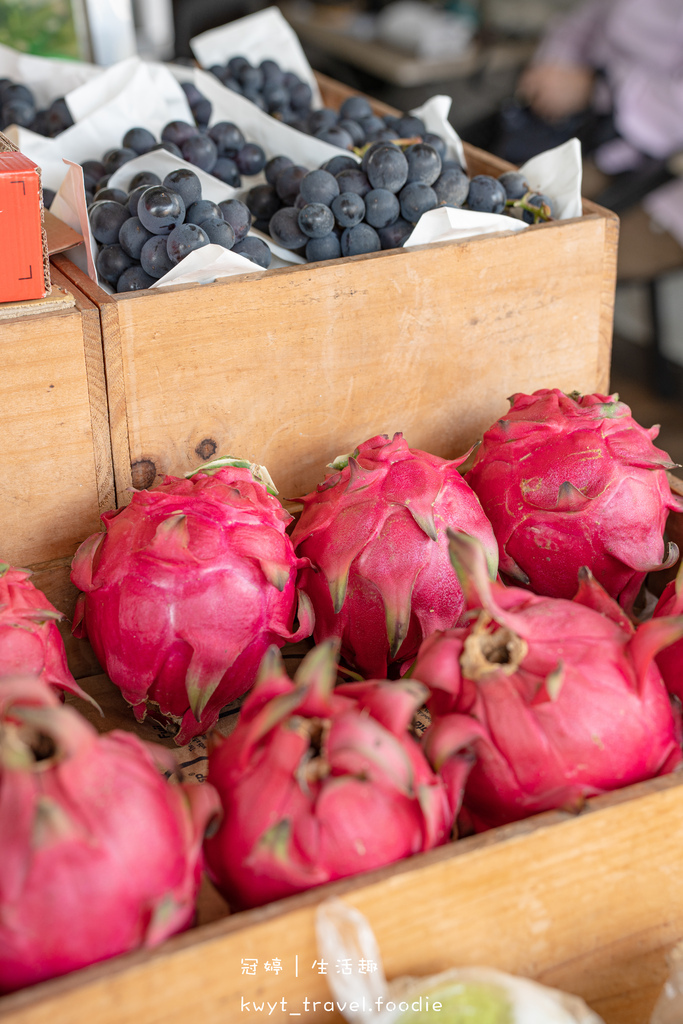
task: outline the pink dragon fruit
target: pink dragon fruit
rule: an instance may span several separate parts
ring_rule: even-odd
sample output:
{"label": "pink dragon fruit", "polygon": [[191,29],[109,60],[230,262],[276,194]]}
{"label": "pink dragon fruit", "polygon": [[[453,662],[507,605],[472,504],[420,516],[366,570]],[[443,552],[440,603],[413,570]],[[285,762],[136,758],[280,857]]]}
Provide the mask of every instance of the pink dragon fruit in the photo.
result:
{"label": "pink dragon fruit", "polygon": [[93,700],[76,682],[68,667],[64,643],[56,623],[64,617],[30,581],[31,572],[2,563],[0,567],[0,678],[17,674],[34,676],[61,690],[78,696],[94,704]]}
{"label": "pink dragon fruit", "polygon": [[[656,658],[657,664],[668,691],[676,696],[679,700],[683,701],[683,640],[674,643],[659,652]],[[654,617],[659,618],[665,616],[677,616],[683,614],[683,564],[678,572],[676,580],[672,580],[665,588],[654,610]]]}
{"label": "pink dragon fruit", "polygon": [[450,567],[445,529],[450,526],[477,536],[485,547],[492,577],[497,569],[497,546],[491,527],[477,499],[457,470],[467,456],[451,461],[409,448],[401,433],[396,433],[391,441],[383,434],[361,444],[351,456],[336,459],[324,483],[302,499],[305,508],[291,536],[298,554],[310,558],[311,568],[302,571],[301,585],[310,598],[316,614],[315,640],[340,636],[342,655],[365,675],[384,679],[391,663],[412,658],[426,635],[457,623],[463,609],[463,592]]}
{"label": "pink dragon fruit", "polygon": [[134,493],[130,506],[102,515],[106,532],[92,535],[79,547],[73,562],[71,579],[83,593],[79,596],[73,633],[89,638],[102,665],[141,721],[149,711],[177,727],[176,742],[181,745],[214,725],[222,707],[251,688],[264,653],[270,645],[296,641],[310,635],[314,621],[305,595],[298,602],[298,628],[293,625],[297,609],[296,572],[304,561],[297,559],[285,528],[291,517],[267,489],[272,484],[264,469],[239,460],[222,459],[207,465],[189,479],[169,477],[156,489]]}
{"label": "pink dragon fruit", "polygon": [[61,705],[51,689],[37,679],[14,677],[0,685],[0,982],[0,992],[8,992],[137,948],[153,946],[192,923],[200,878],[203,837],[208,821],[220,812],[217,795],[210,785],[181,785],[167,780],[154,762],[160,756],[166,768],[174,767],[174,757],[163,748],[144,743],[131,734],[117,731],[101,735],[72,708]]}
{"label": "pink dragon fruit", "polygon": [[635,630],[624,613],[587,571],[583,569],[575,600],[540,597],[523,590],[489,582],[484,555],[475,539],[453,534],[451,542],[452,557],[466,594],[469,624],[428,637],[421,648],[411,674],[430,688],[433,721],[424,738],[424,749],[436,770],[448,771],[448,760],[470,748],[477,759],[467,779],[463,805],[478,829],[507,823],[550,808],[579,806],[584,798],[669,772],[681,761],[679,726],[653,657],[660,649],[683,635],[683,617],[654,619]]}
{"label": "pink dragon fruit", "polygon": [[486,432],[472,469],[466,476],[491,522],[500,547],[500,571],[540,594],[571,599],[575,591],[578,569],[585,565],[613,598],[630,610],[648,571],[669,567],[677,560],[677,549],[672,543],[666,552],[663,537],[668,509],[683,510],[683,503],[671,493],[665,470],[673,465],[666,453],[652,445],[659,428],[644,429],[633,420],[629,407],[618,400],[618,396],[564,394],[557,389],[542,389],[531,395],[513,394],[510,412]]}
{"label": "pink dragon fruit", "polygon": [[[308,652],[292,683],[285,674],[277,648],[271,648],[262,665],[257,685],[244,703],[236,729],[228,738],[216,737],[209,753],[209,778],[219,793],[225,814],[218,831],[205,844],[207,868],[212,879],[234,908],[256,906],[338,878],[379,867],[441,844],[449,838],[454,817],[443,783],[430,769],[416,739],[408,731],[413,717],[427,693],[426,688],[413,682],[376,681],[342,684],[335,689],[335,642],[329,641]],[[462,759],[463,775],[470,763]]]}

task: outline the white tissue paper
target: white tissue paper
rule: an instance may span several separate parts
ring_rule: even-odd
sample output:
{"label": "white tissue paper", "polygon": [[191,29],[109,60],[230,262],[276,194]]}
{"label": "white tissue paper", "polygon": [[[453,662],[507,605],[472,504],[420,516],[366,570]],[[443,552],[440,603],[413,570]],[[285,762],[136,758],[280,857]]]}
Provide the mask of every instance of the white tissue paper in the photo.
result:
{"label": "white tissue paper", "polygon": [[93,64],[57,58],[48,58],[22,53],[0,43],[0,77],[5,77],[30,88],[34,96],[38,108],[46,108],[57,98],[64,97],[73,89],[90,81],[102,73],[102,68]]}
{"label": "white tissue paper", "polygon": [[54,138],[49,139],[13,125],[6,133],[23,153],[41,166],[43,186],[57,191],[65,175],[64,159],[81,163],[87,159],[100,159],[107,149],[121,147],[123,135],[133,126],[145,127],[158,137],[162,128],[171,120],[193,121],[185,94],[173,74],[162,65],[143,62],[138,57],[132,57],[103,71],[84,85],[79,86],[65,97],[76,123]]}

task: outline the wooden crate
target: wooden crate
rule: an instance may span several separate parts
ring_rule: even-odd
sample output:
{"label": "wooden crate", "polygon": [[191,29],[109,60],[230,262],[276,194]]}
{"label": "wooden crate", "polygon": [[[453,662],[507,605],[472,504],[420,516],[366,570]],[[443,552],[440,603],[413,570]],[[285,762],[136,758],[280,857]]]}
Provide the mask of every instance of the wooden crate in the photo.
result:
{"label": "wooden crate", "polygon": [[[99,528],[99,513],[114,506],[115,498],[99,310],[77,287],[53,267],[53,290],[48,299],[12,307],[11,316],[6,306],[0,310],[0,561],[34,570],[33,580],[58,608],[70,616],[76,594],[68,579],[71,558],[81,540]],[[76,675],[88,675],[97,668],[88,646],[74,642],[66,632],[72,669]]]}
{"label": "wooden crate", "polygon": [[[453,966],[482,964],[514,972],[582,996],[610,1024],[646,1024],[666,976],[666,952],[683,938],[683,887],[680,882],[683,835],[683,769],[668,775],[590,800],[578,815],[556,810],[459,841],[380,870],[321,887],[261,908],[228,916],[226,904],[206,880],[200,894],[197,926],[153,951],[132,953],[0,999],[0,1019],[6,1024],[164,1024],[170,1021],[216,1024],[248,1019],[241,1000],[266,1004],[266,1010],[249,1018],[284,1024],[295,1013],[314,1024],[341,1024],[337,1012],[304,1010],[304,1000],[330,1000],[327,979],[310,966],[318,959],[314,928],[315,909],[322,899],[336,894],[368,917],[379,942],[387,978],[433,974]],[[106,712],[104,723],[90,708],[81,708],[97,728],[127,728],[147,739],[158,739],[152,724],[136,725],[118,690],[102,675],[85,682]],[[666,532],[680,544],[683,539],[683,513],[671,512]],[[257,958],[260,969],[254,977],[242,975],[242,958]],[[267,973],[262,964],[277,957],[283,961],[282,974]],[[670,476],[673,492],[683,496],[683,482]],[[655,573],[652,582],[662,584],[665,573]],[[268,1015],[267,1003],[280,1005]]]}
{"label": "wooden crate", "polygon": [[[312,489],[323,477],[326,463],[375,434],[402,430],[410,445],[449,458],[463,453],[507,407],[506,396],[547,386],[590,393],[608,389],[618,229],[617,217],[587,201],[581,218],[530,227],[526,231],[340,259],[230,278],[207,285],[186,285],[108,296],[61,256],[57,264],[101,310],[118,504],[129,501],[130,487],[149,487],[167,473],[181,474],[218,455],[238,455],[266,465],[282,495],[290,498]],[[511,165],[467,146],[470,173],[497,173]],[[336,106],[351,90],[321,76],[324,100]]]}

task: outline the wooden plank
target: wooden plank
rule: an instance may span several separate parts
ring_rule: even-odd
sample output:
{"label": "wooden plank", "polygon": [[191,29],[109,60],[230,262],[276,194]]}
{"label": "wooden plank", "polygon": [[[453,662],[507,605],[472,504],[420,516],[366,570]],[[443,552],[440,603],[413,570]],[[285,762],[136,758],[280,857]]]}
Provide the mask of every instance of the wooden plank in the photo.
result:
{"label": "wooden plank", "polygon": [[[68,284],[76,304],[67,310],[0,321],[0,354],[3,370],[0,380],[0,533],[3,559],[17,565],[31,565],[71,555],[83,538],[99,528],[99,511],[113,506],[113,480],[108,422],[102,374],[101,337],[98,308]],[[55,274],[59,285],[66,287],[66,279]]]}
{"label": "wooden plank", "polygon": [[[321,897],[335,894],[362,910],[378,937],[387,976],[424,975],[458,964],[487,964],[526,975],[582,995],[609,1024],[645,1024],[665,975],[665,951],[683,935],[683,888],[679,883],[680,848],[683,841],[683,781],[678,773],[593,800],[576,818],[557,811],[461,841],[385,869],[208,924],[171,940],[157,951],[132,954],[0,1000],[0,1015],[7,1024],[65,1024],[92,1020],[102,1024],[166,1024],[168,1018],[218,1024],[243,1018],[242,998],[280,1004],[268,1019],[283,1023],[308,1000],[328,999],[326,978],[310,967],[317,957],[314,939],[314,910]],[[278,976],[261,969],[256,977],[242,976],[241,960],[282,958],[285,969]],[[334,1013],[306,1013],[312,1022],[341,1020]],[[293,958],[299,956],[299,977],[295,977]]]}
{"label": "wooden plank", "polygon": [[129,500],[126,485],[150,486],[166,473],[181,474],[200,465],[202,456],[237,454],[267,465],[283,496],[292,498],[312,488],[323,476],[325,464],[373,434],[403,430],[411,445],[449,458],[463,453],[504,410],[506,395],[545,386],[592,392],[604,386],[605,338],[598,339],[604,318],[603,285],[608,221],[597,214],[569,222],[528,228],[527,232],[433,245],[250,275],[199,287],[179,287],[99,298],[104,330],[114,462],[119,503]]}

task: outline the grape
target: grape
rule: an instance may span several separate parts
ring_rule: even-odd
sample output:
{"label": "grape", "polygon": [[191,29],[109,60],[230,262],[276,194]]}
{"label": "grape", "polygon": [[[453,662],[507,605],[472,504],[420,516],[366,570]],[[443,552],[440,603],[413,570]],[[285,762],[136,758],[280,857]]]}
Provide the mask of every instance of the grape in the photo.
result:
{"label": "grape", "polygon": [[238,153],[235,158],[235,162],[241,174],[248,176],[253,176],[263,170],[266,162],[266,157],[262,148],[256,144],[252,143],[246,143]]}
{"label": "grape", "polygon": [[366,215],[366,205],[364,201],[357,193],[341,193],[332,203],[332,211],[337,219],[337,223],[344,227],[353,227],[361,221]]}
{"label": "grape", "polygon": [[459,165],[443,170],[440,176],[433,185],[439,206],[461,207],[467,198],[471,181]]}
{"label": "grape", "polygon": [[503,187],[505,191],[507,199],[512,200],[520,199],[530,190],[524,175],[516,171],[508,171],[499,176],[498,181]]}
{"label": "grape", "polygon": [[386,125],[383,119],[373,114],[359,119],[360,124],[365,133],[366,137],[370,137],[379,132],[383,131],[386,127]]}
{"label": "grape", "polygon": [[272,254],[270,248],[263,240],[253,236],[249,236],[234,245],[233,251],[245,257],[264,269],[268,269],[272,260]]}
{"label": "grape", "polygon": [[281,203],[276,191],[272,185],[268,184],[264,184],[253,187],[246,196],[246,204],[255,218],[269,220],[280,207]]}
{"label": "grape", "polygon": [[102,247],[97,257],[96,266],[98,274],[108,282],[112,284],[116,283],[123,272],[127,269],[132,266],[132,259],[123,249],[119,244],[110,244]]}
{"label": "grape", "polygon": [[278,195],[285,205],[293,205],[296,197],[299,193],[301,180],[308,173],[308,169],[299,165],[294,165],[284,168],[276,178],[275,187]]}
{"label": "grape", "polygon": [[144,191],[138,202],[138,216],[144,226],[154,234],[167,235],[177,225],[182,223],[185,213],[185,203],[180,193],[163,185],[161,186],[151,186]]}
{"label": "grape", "polygon": [[135,265],[125,270],[118,279],[117,284],[117,292],[121,292],[139,290],[149,288],[154,282],[154,278],[145,272],[141,266]]}
{"label": "grape", "polygon": [[158,175],[150,171],[140,171],[135,174],[128,185],[129,193],[141,185],[161,185],[162,183]]}
{"label": "grape", "polygon": [[94,202],[89,211],[89,218],[92,235],[97,241],[105,245],[117,243],[120,229],[124,222],[129,218],[130,214],[127,208],[112,200]]}
{"label": "grape", "polygon": [[329,207],[321,203],[310,203],[303,206],[298,215],[298,224],[302,231],[310,238],[320,238],[330,233],[334,226],[334,216]]}
{"label": "grape", "polygon": [[312,101],[312,91],[308,83],[302,82],[298,82],[290,87],[290,101],[293,109],[305,111],[309,109]]}
{"label": "grape", "polygon": [[401,138],[408,139],[416,136],[423,137],[426,132],[426,127],[423,121],[418,117],[407,114],[400,118],[398,122],[395,126],[396,130]]}
{"label": "grape", "polygon": [[339,185],[334,175],[322,169],[318,169],[310,172],[301,179],[300,194],[307,203],[321,203],[327,206],[331,205],[334,198],[340,194]]}
{"label": "grape", "polygon": [[186,209],[194,203],[201,199],[201,183],[199,178],[194,172],[187,168],[177,168],[167,174],[163,182],[164,186],[173,190],[181,195]]}
{"label": "grape", "polygon": [[28,128],[32,123],[36,116],[36,109],[34,105],[19,98],[9,100],[2,105],[2,118],[6,125],[15,124],[19,126]]}
{"label": "grape", "polygon": [[361,126],[356,121],[346,118],[338,120],[337,128],[345,131],[350,137],[354,146],[361,146],[365,140],[365,134]]}
{"label": "grape", "polygon": [[143,270],[153,278],[158,280],[174,267],[167,253],[166,236],[154,235],[143,245],[140,256],[140,262]]}
{"label": "grape", "polygon": [[341,237],[341,251],[344,256],[352,256],[380,251],[381,247],[379,236],[373,227],[363,222],[353,227],[345,229]]}
{"label": "grape", "polygon": [[2,95],[2,101],[3,103],[15,100],[21,100],[35,106],[35,100],[32,92],[28,87],[20,83],[12,82],[8,80],[8,84],[3,88]]}
{"label": "grape", "polygon": [[197,225],[201,225],[203,221],[210,217],[216,217],[223,219],[222,214],[217,204],[209,200],[201,199],[187,207],[185,217],[185,221]]}
{"label": "grape", "polygon": [[372,151],[367,162],[367,177],[373,189],[382,188],[395,193],[401,190],[407,181],[408,173],[408,162],[402,151],[391,143],[384,143]]}
{"label": "grape", "polygon": [[554,209],[554,205],[548,197],[539,193],[533,193],[528,195],[526,201],[529,205],[538,209],[540,214],[535,214],[527,210],[523,210],[522,217],[525,222],[530,224],[542,222],[556,216]]}
{"label": "grape", "polygon": [[320,238],[311,238],[306,245],[305,255],[308,262],[315,262],[332,259],[339,258],[341,254],[341,248],[340,241],[336,234],[332,232]]}
{"label": "grape", "polygon": [[46,113],[48,132],[50,136],[54,137],[59,134],[64,130],[74,124],[74,122],[65,100],[64,97],[57,97],[51,104]]}
{"label": "grape", "polygon": [[241,187],[241,176],[234,160],[227,157],[219,157],[213,167],[211,173],[214,177],[231,186],[237,188]]}
{"label": "grape", "polygon": [[412,232],[414,226],[400,216],[394,223],[384,228],[378,229],[378,235],[383,250],[401,247]]}
{"label": "grape", "polygon": [[422,137],[422,142],[429,145],[436,150],[443,162],[447,156],[447,147],[443,138],[439,135],[435,133],[425,132]]}
{"label": "grape", "polygon": [[251,213],[247,206],[242,202],[236,199],[228,199],[220,202],[218,205],[224,220],[231,225],[234,231],[236,241],[241,241],[247,234],[251,225]]}
{"label": "grape", "polygon": [[293,161],[288,157],[283,155],[279,155],[269,159],[264,168],[266,180],[271,186],[275,186],[277,178],[281,171],[288,167],[294,166]]}
{"label": "grape", "polygon": [[407,221],[415,224],[423,214],[437,207],[438,201],[436,194],[431,187],[421,182],[413,182],[405,185],[399,194],[401,216]]}
{"label": "grape", "polygon": [[164,141],[152,148],[155,150],[162,149],[181,159],[182,157],[182,153],[178,145],[170,141]]}
{"label": "grape", "polygon": [[332,127],[320,130],[315,133],[315,137],[331,145],[337,146],[342,149],[353,149],[353,140],[350,134],[338,126],[332,126]]}
{"label": "grape", "polygon": [[181,120],[177,120],[168,123],[163,129],[161,135],[162,142],[168,142],[180,147],[189,138],[200,135],[197,127]]}
{"label": "grape", "polygon": [[244,67],[250,66],[250,62],[242,55],[235,55],[229,59],[227,66],[233,76],[237,78]]}
{"label": "grape", "polygon": [[244,145],[246,141],[241,131],[237,126],[230,122],[218,122],[209,129],[209,137],[215,142],[217,149],[218,157],[228,157],[233,159],[239,151]]}
{"label": "grape", "polygon": [[134,127],[125,134],[122,140],[123,147],[132,149],[139,155],[147,153],[157,144],[157,140],[151,132],[144,128],[140,127]]}
{"label": "grape", "polygon": [[191,105],[191,111],[198,126],[204,128],[208,126],[212,112],[212,105],[210,100],[206,97],[202,96],[195,104]]}
{"label": "grape", "polygon": [[333,157],[322,165],[321,169],[325,170],[332,174],[336,177],[342,170],[355,170],[359,168],[359,164],[353,157],[340,154]]}
{"label": "grape", "polygon": [[294,205],[297,210],[301,210],[307,203],[303,197],[300,192],[295,199]]}
{"label": "grape", "polygon": [[389,226],[399,217],[400,211],[399,201],[395,194],[385,189],[374,189],[365,196],[365,221],[374,228],[383,228]]}
{"label": "grape", "polygon": [[488,213],[501,213],[505,209],[506,195],[504,187],[497,179],[487,175],[476,175],[471,180],[467,200],[467,205],[470,210]]}
{"label": "grape", "polygon": [[370,191],[372,187],[366,174],[356,165],[354,169],[349,169],[339,172],[336,176],[340,191],[340,194],[344,192],[355,192],[363,198]]}
{"label": "grape", "polygon": [[207,136],[200,135],[188,139],[183,142],[181,146],[181,151],[184,159],[210,174],[217,160],[217,150],[216,145],[212,139]]}
{"label": "grape", "polygon": [[207,235],[198,225],[190,223],[182,223],[172,228],[167,238],[167,254],[173,264],[177,264],[191,252],[208,244],[209,240]]}
{"label": "grape", "polygon": [[131,215],[131,219],[137,217],[138,202],[143,192],[150,186],[148,185],[140,185],[131,190],[128,195],[127,207]]}
{"label": "grape", "polygon": [[338,114],[330,108],[324,107],[313,111],[309,115],[307,121],[309,133],[315,135],[319,130],[330,128],[336,124],[338,120]]}
{"label": "grape", "polygon": [[47,188],[43,188],[43,203],[45,208],[49,209],[54,199],[56,194],[54,190]]}
{"label": "grape", "polygon": [[284,81],[284,73],[277,62],[267,58],[262,60],[259,66],[263,74],[265,83],[272,83],[282,85]]}
{"label": "grape", "polygon": [[138,217],[131,217],[122,224],[119,232],[118,241],[122,248],[132,259],[139,260],[142,248],[147,240],[153,237],[152,233],[143,226]]}
{"label": "grape", "polygon": [[111,150],[103,161],[105,168],[105,173],[111,175],[120,167],[125,163],[133,159],[138,155],[133,149],[127,148],[122,148]]}
{"label": "grape", "polygon": [[109,200],[117,202],[123,205],[127,205],[128,197],[126,193],[120,189],[107,187],[107,188],[100,190],[97,195],[98,201],[104,201]]}
{"label": "grape", "polygon": [[271,113],[282,110],[289,105],[289,93],[281,84],[271,83],[266,83],[263,92],[263,96],[268,112]]}
{"label": "grape", "polygon": [[181,87],[185,93],[188,103],[191,107],[196,103],[203,98],[203,95],[197,87],[191,82],[181,82]]}
{"label": "grape", "polygon": [[405,153],[408,164],[408,173],[407,182],[419,181],[431,186],[439,177],[441,170],[441,158],[433,147],[424,143],[419,143],[409,147]]}
{"label": "grape", "polygon": [[373,117],[372,109],[368,100],[361,96],[349,96],[342,104],[340,108],[340,113],[343,118],[351,119],[357,122],[365,118]]}
{"label": "grape", "polygon": [[86,160],[81,164],[87,188],[89,183],[94,190],[99,180],[107,174],[102,162],[94,160]]}
{"label": "grape", "polygon": [[263,88],[264,82],[264,75],[262,69],[249,66],[244,66],[238,74],[238,79],[247,92],[248,89],[258,93]]}
{"label": "grape", "polygon": [[231,225],[226,222],[219,214],[218,216],[210,217],[201,222],[201,228],[208,237],[209,242],[220,245],[227,249],[231,249],[235,243],[235,233]]}
{"label": "grape", "polygon": [[293,207],[284,207],[274,214],[269,223],[269,232],[275,241],[288,250],[302,249],[308,241],[308,237],[301,229],[298,223],[299,212]]}

